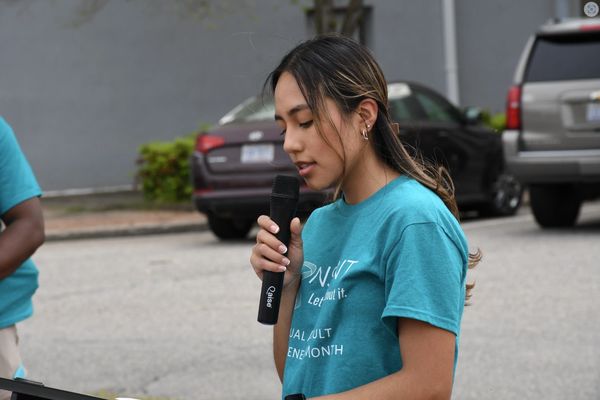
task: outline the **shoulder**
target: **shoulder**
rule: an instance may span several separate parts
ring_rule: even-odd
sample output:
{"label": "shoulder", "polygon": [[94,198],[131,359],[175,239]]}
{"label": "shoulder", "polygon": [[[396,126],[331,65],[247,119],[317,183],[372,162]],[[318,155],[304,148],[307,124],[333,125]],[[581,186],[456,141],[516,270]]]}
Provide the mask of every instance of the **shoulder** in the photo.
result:
{"label": "shoulder", "polygon": [[14,135],[12,129],[8,123],[6,122],[2,116],[0,116],[0,143],[3,143],[15,136]]}
{"label": "shoulder", "polygon": [[[16,153],[20,153],[21,151],[13,130],[9,124],[0,115],[0,153],[4,153],[6,156],[11,155],[11,156]],[[5,157],[6,160],[9,157]]]}
{"label": "shoulder", "polygon": [[23,155],[17,139],[11,126],[0,116],[0,166],[5,168],[18,162]]}
{"label": "shoulder", "polygon": [[437,194],[419,182],[411,178],[401,177],[396,181],[392,182],[393,187],[391,187],[385,203],[385,208],[394,221],[407,225],[416,223],[437,222],[448,215],[453,216],[446,206]]}
{"label": "shoulder", "polygon": [[441,233],[458,248],[460,252],[466,254],[468,250],[466,238],[459,222],[437,194],[416,180],[409,178],[404,178],[393,190],[387,206],[389,210],[387,214],[387,220],[391,231],[389,236],[397,241],[412,235],[405,235],[406,230],[423,232],[436,231]]}
{"label": "shoulder", "polygon": [[11,127],[4,118],[0,115],[0,135],[5,136],[11,136],[13,135],[13,131]]}
{"label": "shoulder", "polygon": [[3,214],[16,205],[30,198],[41,196],[41,190],[30,166],[26,158],[21,149],[12,129],[1,116],[0,119],[0,214]]}

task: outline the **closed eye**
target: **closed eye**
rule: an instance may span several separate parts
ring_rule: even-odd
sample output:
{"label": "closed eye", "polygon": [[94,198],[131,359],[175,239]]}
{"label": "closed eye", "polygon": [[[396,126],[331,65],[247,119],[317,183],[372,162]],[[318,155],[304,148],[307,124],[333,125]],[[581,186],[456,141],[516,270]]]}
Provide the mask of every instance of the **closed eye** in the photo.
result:
{"label": "closed eye", "polygon": [[[313,123],[313,120],[311,120],[301,123],[298,124],[300,128],[305,129],[307,129],[311,127]],[[286,132],[286,129],[285,129],[280,132],[280,136],[284,136]]]}

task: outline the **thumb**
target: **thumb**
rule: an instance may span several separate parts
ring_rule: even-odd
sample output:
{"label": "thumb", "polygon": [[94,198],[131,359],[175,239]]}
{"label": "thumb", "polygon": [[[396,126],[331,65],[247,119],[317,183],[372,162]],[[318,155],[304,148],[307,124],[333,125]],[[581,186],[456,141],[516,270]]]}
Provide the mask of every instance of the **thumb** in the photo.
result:
{"label": "thumb", "polygon": [[290,230],[291,234],[290,239],[290,247],[294,247],[302,249],[303,245],[301,234],[302,232],[302,226],[299,218],[295,216],[292,220],[290,224]]}

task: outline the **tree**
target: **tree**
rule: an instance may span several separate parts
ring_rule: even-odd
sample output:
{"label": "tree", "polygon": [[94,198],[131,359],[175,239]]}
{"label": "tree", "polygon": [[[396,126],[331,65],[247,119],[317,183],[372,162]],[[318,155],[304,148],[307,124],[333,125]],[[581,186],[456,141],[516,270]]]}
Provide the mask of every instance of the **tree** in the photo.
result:
{"label": "tree", "polygon": [[[245,12],[253,7],[256,1],[252,0],[166,0],[158,1],[136,0],[124,0],[131,2],[136,2],[158,13],[175,13],[184,18],[188,18],[195,19],[199,21],[206,21],[212,18],[217,18],[239,11]],[[111,2],[111,0],[81,0],[72,2],[73,11],[73,20],[68,24],[76,28],[93,20],[95,16]],[[0,0],[0,5],[19,6],[21,12],[27,9],[35,0]]]}
{"label": "tree", "polygon": [[[349,0],[346,7],[335,7],[335,0],[314,0],[315,24],[315,29],[317,34],[332,33],[338,33],[347,36],[353,36],[357,30],[364,16],[363,0]],[[342,21],[340,26],[340,13]]]}
{"label": "tree", "polygon": [[[311,0],[312,6],[307,12],[314,13],[315,33],[319,34],[328,33],[337,33],[348,36],[353,36],[357,31],[364,17],[364,11],[363,0],[349,0],[342,5],[343,1],[329,0]],[[165,0],[161,2],[149,2],[141,0],[126,0],[130,1],[137,1],[151,7],[156,8],[160,12],[175,12],[184,18],[191,18],[201,21],[230,14],[241,11],[246,11],[257,4],[251,0]],[[109,4],[111,0],[82,0],[75,4],[75,16],[70,25],[77,27],[90,21],[105,7]],[[20,5],[22,11],[32,4],[32,0],[0,0],[0,4],[11,5]],[[299,0],[291,0],[293,4],[299,4]]]}

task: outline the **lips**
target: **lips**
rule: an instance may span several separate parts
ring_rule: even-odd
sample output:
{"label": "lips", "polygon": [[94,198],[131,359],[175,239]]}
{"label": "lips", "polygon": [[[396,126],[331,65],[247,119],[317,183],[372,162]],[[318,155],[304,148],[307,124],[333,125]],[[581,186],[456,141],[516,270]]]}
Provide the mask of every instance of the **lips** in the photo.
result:
{"label": "lips", "polygon": [[310,172],[316,164],[317,163],[311,162],[296,162],[295,165],[297,166],[299,173],[301,176],[305,176],[310,173]]}

